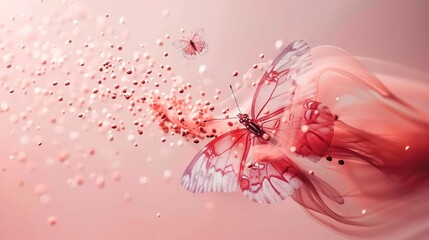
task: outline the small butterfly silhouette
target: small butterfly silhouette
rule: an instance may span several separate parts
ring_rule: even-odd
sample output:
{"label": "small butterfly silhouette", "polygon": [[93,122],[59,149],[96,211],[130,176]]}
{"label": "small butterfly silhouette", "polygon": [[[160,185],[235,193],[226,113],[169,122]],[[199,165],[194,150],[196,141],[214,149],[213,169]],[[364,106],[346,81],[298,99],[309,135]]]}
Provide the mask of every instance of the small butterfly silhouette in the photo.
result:
{"label": "small butterfly silhouette", "polygon": [[199,30],[192,34],[190,38],[184,37],[180,40],[174,41],[173,44],[183,55],[186,59],[190,60],[195,59],[197,55],[204,55],[208,50],[208,45],[205,40],[204,32],[203,28],[199,29]]}

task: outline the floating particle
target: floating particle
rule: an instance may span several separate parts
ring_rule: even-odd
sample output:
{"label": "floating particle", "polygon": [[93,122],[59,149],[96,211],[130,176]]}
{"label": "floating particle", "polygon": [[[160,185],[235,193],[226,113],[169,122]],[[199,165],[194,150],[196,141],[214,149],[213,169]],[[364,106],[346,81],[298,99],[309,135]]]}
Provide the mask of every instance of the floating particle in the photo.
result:
{"label": "floating particle", "polygon": [[38,141],[37,144],[39,146],[43,145],[42,144],[42,141]]}
{"label": "floating particle", "polygon": [[163,176],[166,180],[167,179],[171,178],[172,174],[173,173],[169,170],[165,170],[163,174]]}
{"label": "floating particle", "polygon": [[123,196],[123,200],[126,202],[131,202],[132,199],[130,194],[129,193],[125,193]]}
{"label": "floating particle", "polygon": [[11,63],[13,61],[14,57],[15,56],[11,53],[7,53],[3,55],[3,61],[6,63]]}
{"label": "floating particle", "polygon": [[295,146],[291,146],[290,148],[290,152],[294,153],[296,151],[296,147]]}
{"label": "floating particle", "polygon": [[42,184],[37,184],[34,189],[34,192],[38,195],[42,195],[46,193],[46,187]]}
{"label": "floating particle", "polygon": [[163,17],[169,17],[170,15],[170,10],[168,9],[163,9],[161,13]]}
{"label": "floating particle", "polygon": [[326,159],[328,161],[332,161],[332,157],[331,156],[327,156]]}
{"label": "floating particle", "polygon": [[54,216],[50,216],[49,218],[48,216],[47,223],[52,226],[57,224],[57,218]]}
{"label": "floating particle", "polygon": [[270,136],[269,134],[265,133],[264,133],[262,137],[264,140],[269,140]]}
{"label": "floating particle", "polygon": [[158,39],[157,38],[156,43],[158,46],[163,46],[164,43],[163,43],[162,39]]}
{"label": "floating particle", "polygon": [[340,160],[339,159],[338,164],[343,165],[344,165],[345,161],[344,163],[344,160]]}
{"label": "floating particle", "polygon": [[275,48],[278,50],[282,49],[284,45],[284,42],[281,40],[277,40],[275,43]]}
{"label": "floating particle", "polygon": [[308,132],[309,128],[309,126],[307,125],[302,125],[301,127],[301,131],[304,133]]}
{"label": "floating particle", "polygon": [[364,214],[366,214],[366,209],[362,209],[361,213]]}
{"label": "floating particle", "polygon": [[200,74],[202,74],[206,73],[206,69],[207,70],[205,65],[200,65],[198,70]]}
{"label": "floating particle", "polygon": [[143,185],[146,185],[148,182],[148,178],[144,176],[143,176],[139,178],[139,183]]}
{"label": "floating particle", "polygon": [[264,54],[262,52],[259,56],[261,59],[264,58]]}
{"label": "floating particle", "polygon": [[133,134],[129,134],[127,137],[127,140],[131,142],[135,140],[135,136]]}
{"label": "floating particle", "polygon": [[121,16],[119,19],[119,23],[121,24],[125,24],[125,17]]}
{"label": "floating particle", "polygon": [[84,184],[84,178],[80,175],[78,175],[74,177],[74,183],[76,186],[80,186]]}
{"label": "floating particle", "polygon": [[105,181],[103,177],[102,176],[98,176],[95,181],[97,187],[99,188],[103,188],[105,185]]}
{"label": "floating particle", "polygon": [[113,181],[118,182],[121,180],[121,174],[118,172],[116,171],[112,173],[112,177],[111,175]]}
{"label": "floating particle", "polygon": [[232,75],[235,77],[236,76],[238,76],[238,72],[237,71],[233,71]]}
{"label": "floating particle", "polygon": [[409,150],[410,146],[408,144],[406,147],[405,145],[405,150]]}
{"label": "floating particle", "polygon": [[158,218],[161,217],[161,213],[158,212],[156,215]]}
{"label": "floating particle", "polygon": [[9,110],[9,106],[8,103],[3,102],[3,103],[0,104],[0,112],[7,112]]}

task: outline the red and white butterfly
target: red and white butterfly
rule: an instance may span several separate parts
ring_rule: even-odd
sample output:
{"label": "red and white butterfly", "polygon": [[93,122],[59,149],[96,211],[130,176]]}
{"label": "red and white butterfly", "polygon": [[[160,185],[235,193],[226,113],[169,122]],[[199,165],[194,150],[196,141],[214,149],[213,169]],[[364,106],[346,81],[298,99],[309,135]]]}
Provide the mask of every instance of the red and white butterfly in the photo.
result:
{"label": "red and white butterfly", "polygon": [[199,30],[192,34],[190,38],[183,37],[183,39],[179,40],[173,42],[173,44],[183,55],[186,59],[190,60],[194,59],[199,55],[204,55],[208,50],[208,45],[205,40],[204,32],[203,28],[199,29]]}
{"label": "red and white butterfly", "polygon": [[327,107],[323,107],[319,102],[314,101],[316,94],[316,85],[312,77],[303,84],[296,79],[311,67],[310,47],[303,41],[299,40],[288,45],[273,62],[259,81],[252,102],[250,115],[241,113],[237,114],[241,128],[231,130],[219,136],[207,144],[194,158],[183,174],[182,185],[191,192],[232,192],[240,188],[249,199],[261,203],[273,203],[288,197],[300,188],[307,180],[306,174],[291,159],[307,159],[316,162],[323,156],[333,137],[333,124],[334,118]]}

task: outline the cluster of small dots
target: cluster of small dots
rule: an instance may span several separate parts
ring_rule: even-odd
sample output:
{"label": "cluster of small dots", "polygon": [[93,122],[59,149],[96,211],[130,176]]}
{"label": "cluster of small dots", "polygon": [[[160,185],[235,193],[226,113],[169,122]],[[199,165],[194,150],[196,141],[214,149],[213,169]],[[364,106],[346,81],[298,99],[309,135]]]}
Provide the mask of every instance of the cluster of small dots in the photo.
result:
{"label": "cluster of small dots", "polygon": [[[122,27],[118,30],[115,24],[126,25],[126,17],[119,17],[116,21],[108,14],[95,16],[84,11],[69,7],[74,1],[65,1],[61,11],[55,11],[42,17],[22,14],[0,24],[0,87],[1,95],[8,95],[0,100],[0,118],[7,119],[14,126],[9,133],[11,137],[16,137],[21,145],[12,150],[9,158],[26,167],[29,172],[36,171],[37,162],[32,162],[31,145],[44,150],[53,145],[56,152],[44,160],[47,167],[57,163],[66,168],[74,168],[80,172],[65,179],[66,185],[73,189],[90,183],[97,188],[102,189],[108,187],[109,181],[105,173],[84,173],[85,167],[80,160],[95,156],[97,145],[83,146],[76,141],[96,132],[105,137],[107,142],[112,142],[123,137],[135,147],[140,147],[141,138],[152,125],[161,129],[167,136],[176,134],[196,143],[205,138],[214,136],[215,131],[205,129],[204,119],[210,118],[215,108],[212,102],[205,99],[207,93],[196,93],[197,89],[192,83],[184,83],[181,77],[176,76],[172,64],[163,63],[169,60],[170,56],[166,46],[171,40],[169,33],[153,42],[163,53],[159,56],[154,56],[145,48],[146,42],[134,47],[130,42],[130,34]],[[36,183],[33,188],[41,203],[48,203],[53,200],[45,184]],[[49,139],[43,136],[45,132],[68,136],[67,142],[62,142],[65,138]],[[122,175],[116,171],[111,174],[112,182],[120,182]],[[167,180],[173,176],[172,170],[166,170],[160,176]],[[46,219],[49,225],[57,225],[57,216],[51,216]],[[130,193],[123,193],[124,202],[131,202],[132,198]],[[148,183],[148,177],[143,176],[136,182],[144,185]],[[165,17],[170,17],[170,11],[165,8],[161,14]],[[220,91],[216,89],[214,100],[219,100]],[[20,179],[18,186],[23,187],[26,181]],[[175,145],[180,146],[184,143],[180,139]],[[6,167],[1,166],[2,172],[6,172]],[[162,137],[161,142],[166,142],[166,137]]]}
{"label": "cluster of small dots", "polygon": [[[50,140],[43,138],[43,131],[52,131],[56,134],[68,133],[68,137],[71,142],[81,139],[95,130],[110,143],[125,136],[126,141],[139,148],[139,136],[144,135],[151,125],[161,129],[164,134],[160,139],[161,144],[167,142],[169,136],[179,135],[182,140],[171,142],[169,146],[182,146],[184,141],[199,143],[206,138],[214,138],[220,133],[218,128],[206,122],[215,116],[217,111],[224,115],[229,113],[230,108],[216,109],[216,103],[221,100],[221,90],[216,89],[211,93],[201,90],[199,83],[187,82],[179,75],[175,73],[173,64],[162,63],[172,58],[166,47],[172,39],[168,33],[152,42],[161,49],[162,55],[154,56],[145,49],[146,42],[134,47],[130,42],[130,35],[127,31],[115,28],[115,24],[126,25],[126,17],[118,17],[116,21],[108,14],[95,16],[82,11],[69,10],[67,5],[72,5],[74,1],[65,1],[62,10],[43,17],[21,14],[0,25],[0,70],[0,91],[9,94],[7,99],[21,99],[22,101],[0,101],[0,116],[5,117],[17,127],[10,130],[10,135],[19,139],[20,144],[28,146],[30,144],[42,149],[47,146],[54,146],[58,151],[51,157],[46,158],[45,162],[48,166],[58,163],[67,168],[74,168],[80,172],[66,179],[66,184],[70,187],[75,188],[91,182],[93,186],[102,189],[108,186],[109,179],[106,174],[94,173],[84,174],[85,166],[80,160],[94,156],[96,152],[95,146],[84,146],[76,144],[75,149],[57,139]],[[37,164],[30,161],[30,154],[18,147],[12,151],[9,158],[25,165],[30,172],[35,170]],[[41,203],[49,203],[52,198],[44,184],[34,184],[34,191]],[[110,174],[112,182],[120,182],[122,175],[116,171]],[[165,170],[161,176],[168,181],[173,175],[172,170]],[[57,216],[50,216],[47,221],[49,225],[57,225]],[[122,197],[125,202],[131,202],[132,198],[131,193],[124,193]],[[148,184],[148,177],[142,176],[136,181],[143,185]],[[171,14],[170,10],[164,9],[160,14],[167,19]],[[200,74],[205,74],[207,70],[206,65],[201,65],[198,70]],[[280,39],[274,46],[279,49],[284,45]],[[73,130],[68,129],[70,121],[78,128]],[[70,157],[76,149],[80,157]],[[260,65],[254,64],[252,68],[262,70]],[[232,77],[240,76],[238,71],[233,71]],[[228,128],[234,126],[232,122],[226,121]],[[258,58],[263,59],[265,54],[261,53]],[[18,186],[24,186],[24,181],[20,181]],[[1,167],[2,172],[6,172],[6,167]],[[238,81],[234,88],[240,88]],[[184,33],[185,29],[181,27],[180,32]]]}

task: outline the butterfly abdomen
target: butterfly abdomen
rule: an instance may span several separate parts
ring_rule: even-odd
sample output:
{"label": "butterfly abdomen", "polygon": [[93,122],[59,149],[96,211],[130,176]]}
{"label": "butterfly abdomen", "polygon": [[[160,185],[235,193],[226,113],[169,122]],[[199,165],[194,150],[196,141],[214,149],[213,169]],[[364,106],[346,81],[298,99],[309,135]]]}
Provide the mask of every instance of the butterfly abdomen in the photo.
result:
{"label": "butterfly abdomen", "polygon": [[192,48],[196,51],[197,51],[197,49],[194,42],[191,40],[190,39],[190,44]]}
{"label": "butterfly abdomen", "polygon": [[249,131],[259,137],[263,136],[264,133],[266,133],[262,130],[260,125],[253,121],[249,121],[248,125],[246,127]]}

